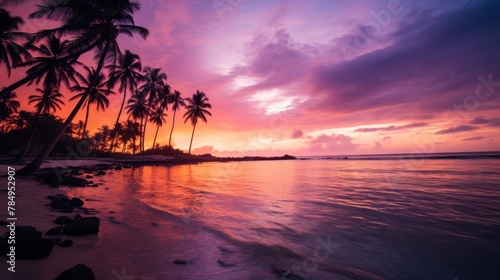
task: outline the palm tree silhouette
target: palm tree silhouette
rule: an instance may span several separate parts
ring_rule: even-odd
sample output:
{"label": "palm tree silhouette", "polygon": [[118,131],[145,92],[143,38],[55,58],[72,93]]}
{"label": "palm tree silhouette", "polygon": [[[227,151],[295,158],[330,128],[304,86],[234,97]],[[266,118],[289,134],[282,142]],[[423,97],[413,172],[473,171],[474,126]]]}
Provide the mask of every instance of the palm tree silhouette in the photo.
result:
{"label": "palm tree silhouette", "polygon": [[77,136],[80,138],[82,134],[81,134],[83,131],[85,124],[83,120],[80,120],[76,123],[75,128],[76,130],[77,128]]}
{"label": "palm tree silhouette", "polygon": [[35,109],[37,110],[37,114],[41,113],[44,114],[49,114],[53,111],[61,110],[62,109],[60,105],[64,105],[65,103],[61,98],[65,97],[59,92],[55,90],[51,91],[48,96],[45,95],[45,91],[41,89],[37,88],[36,91],[40,92],[40,95],[30,95],[28,104],[35,103]]}
{"label": "palm tree silhouette", "polygon": [[181,94],[179,91],[175,90],[173,94],[171,94],[170,99],[171,104],[172,102],[173,117],[172,126],[169,139],[169,144],[167,145],[171,146],[171,141],[174,128],[175,122],[176,111],[180,109],[182,107],[186,107],[186,105],[183,98],[182,99]]}
{"label": "palm tree silhouette", "polygon": [[9,12],[3,9],[0,9],[0,64],[4,64],[6,68],[9,78],[11,74],[11,68],[15,67],[23,62],[23,58],[26,59],[32,58],[31,57],[30,53],[22,46],[15,42],[20,39],[28,39],[29,35],[26,33],[17,31],[24,22],[22,18],[15,16],[11,16]]}
{"label": "palm tree silhouette", "polygon": [[[147,102],[148,100],[148,109],[146,113],[145,119],[148,120],[151,109],[157,101],[158,96],[164,88],[165,82],[167,79],[167,74],[160,72],[162,68],[155,68],[145,67],[143,72],[145,73],[143,80],[145,83],[138,89],[142,92],[148,95]],[[144,124],[142,135],[143,134],[141,145],[141,151],[144,151],[145,140],[144,138],[146,133],[147,121]]]}
{"label": "palm tree silhouette", "polygon": [[151,115],[149,120],[154,124],[158,127],[157,128],[154,139],[152,147],[154,149],[158,133],[159,129],[163,124],[166,120],[167,113],[164,113],[164,108],[161,106],[155,109]]}
{"label": "palm tree silhouette", "polygon": [[133,148],[132,154],[135,154],[136,143],[136,139],[140,134],[140,130],[139,123],[131,121],[132,120],[127,120],[127,121],[123,123],[124,130],[122,136],[123,148],[122,152],[124,153],[127,146],[126,144],[131,140],[133,141],[130,143]]}
{"label": "palm tree silhouette", "polygon": [[[72,83],[78,85],[78,81],[75,77],[82,78],[82,75],[74,69],[73,64],[82,64],[75,60],[60,63],[51,69],[28,83],[28,85],[34,82],[38,85],[43,78],[43,89],[41,97],[39,101],[41,106],[35,108],[40,109],[49,104],[49,98],[60,98],[54,95],[59,93],[61,82],[68,88],[70,88]],[[35,50],[43,56],[36,57],[20,65],[23,66],[31,66],[27,71],[28,74],[36,71],[39,69],[56,62],[60,56],[64,54],[69,43],[67,40],[62,41],[57,37],[53,35],[48,35],[44,43],[43,43],[38,47],[32,45],[31,49]],[[22,160],[25,156],[31,145],[37,121],[41,111],[37,110],[35,117],[31,126],[31,130],[27,141],[23,150],[17,160]],[[53,108],[54,112],[58,108]],[[47,111],[43,113],[48,113]]]}
{"label": "palm tree silhouette", "polygon": [[18,98],[17,97],[17,94],[13,92],[0,92],[0,121],[3,121],[8,118],[13,114],[18,112],[18,108],[20,107],[20,102],[14,99]]}
{"label": "palm tree silhouette", "polygon": [[128,105],[126,106],[127,112],[134,120],[140,120],[140,129],[139,138],[141,144],[143,140],[143,131],[144,133],[143,126],[144,120],[147,114],[148,106],[145,93],[138,91],[136,91],[127,102]]}
{"label": "palm tree silhouette", "polygon": [[190,120],[193,127],[189,149],[189,155],[191,152],[193,138],[198,119],[200,119],[207,124],[207,119],[205,115],[213,116],[206,108],[212,108],[211,103],[208,103],[209,100],[205,93],[197,90],[197,93],[193,94],[192,98],[187,98],[186,100],[188,104],[186,108],[187,108],[187,112],[183,115],[185,119],[184,123]]}
{"label": "palm tree silhouette", "polygon": [[[95,77],[96,71],[92,68],[85,67],[87,73],[87,77],[82,77],[81,82],[83,86],[73,86],[69,89],[72,91],[76,91],[81,92],[69,99],[73,100],[87,96],[82,107],[86,107],[86,114],[83,131],[85,132],[87,126],[89,113],[91,104],[95,103],[97,111],[98,113],[100,109],[104,111],[109,105],[109,101],[106,96],[114,93],[108,86],[107,82],[105,80],[105,75],[103,74],[98,75],[95,84],[95,86],[91,86],[91,80]],[[88,96],[85,94],[89,92]]]}
{"label": "palm tree silhouette", "polygon": [[[74,0],[70,1],[50,0],[44,0],[38,4],[38,10],[31,14],[30,18],[44,19],[62,21],[62,26],[49,30],[42,30],[36,34],[35,39],[43,38],[51,34],[58,35],[62,37],[69,36],[77,37],[68,46],[67,51],[68,55],[63,60],[67,61],[75,58],[95,48],[99,51],[95,57],[98,61],[96,71],[89,81],[89,85],[72,111],[65,121],[63,125],[39,156],[24,168],[18,171],[18,174],[25,175],[33,174],[38,169],[48,156],[87,99],[90,93],[97,83],[105,62],[116,65],[117,55],[120,51],[117,39],[120,34],[126,34],[130,36],[138,33],[145,39],[149,33],[148,29],[134,25],[133,14],[140,10],[140,4],[132,0]],[[40,69],[41,74],[48,69]]]}
{"label": "palm tree silhouette", "polygon": [[[112,67],[108,66],[107,68],[114,68],[114,71],[109,73],[109,79],[110,87],[113,87],[116,83],[120,83],[119,91],[123,93],[123,97],[120,109],[115,123],[115,127],[119,124],[122,111],[124,107],[126,99],[127,93],[127,88],[133,93],[137,88],[137,82],[141,79],[142,75],[140,72],[142,68],[140,58],[138,55],[126,50],[124,54],[119,57],[118,61],[118,65]],[[116,138],[116,132],[112,137],[110,149],[114,146],[115,136]]]}

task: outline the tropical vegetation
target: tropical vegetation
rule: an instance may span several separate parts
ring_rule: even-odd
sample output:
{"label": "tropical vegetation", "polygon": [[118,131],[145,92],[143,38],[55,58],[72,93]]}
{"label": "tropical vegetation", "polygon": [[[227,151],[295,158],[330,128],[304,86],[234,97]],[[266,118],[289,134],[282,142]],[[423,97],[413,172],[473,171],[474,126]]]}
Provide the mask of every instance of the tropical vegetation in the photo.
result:
{"label": "tropical vegetation", "polygon": [[[21,0],[2,0],[0,4],[0,68],[3,81],[11,75],[12,69],[26,72],[25,76],[0,90],[0,153],[14,155],[21,159],[28,155],[35,157],[27,166],[20,170],[19,174],[31,174],[36,171],[49,155],[94,156],[116,154],[148,154],[157,152],[162,154],[181,155],[182,151],[173,147],[172,142],[176,112],[185,108],[185,123],[189,120],[193,127],[188,153],[191,153],[194,133],[199,120],[206,122],[212,108],[205,93],[198,90],[190,98],[183,98],[180,91],[174,90],[167,82],[167,74],[158,67],[143,66],[140,56],[130,50],[121,51],[118,39],[122,34],[129,36],[138,35],[146,39],[149,33],[148,29],[135,25],[134,16],[140,9],[139,2],[132,0],[74,0],[70,1],[48,0],[39,1],[36,11],[29,15],[29,19],[56,21],[61,24],[55,28],[40,30],[33,33],[20,32],[26,20],[7,11],[7,7],[25,2]],[[115,94],[121,94],[120,107],[113,123],[104,124],[94,132],[87,130],[90,114],[106,110]],[[172,122],[167,144],[162,146],[157,143],[159,132],[168,121],[167,114],[169,107],[172,113]],[[146,133],[149,122],[156,128],[151,147],[146,148]],[[26,98],[18,95],[33,84],[39,86]],[[81,56],[88,53],[94,53],[94,62],[82,63]],[[74,120],[79,110],[85,110],[85,119]],[[61,111],[71,112],[64,118],[60,117]],[[14,139],[27,139],[22,142]],[[25,111],[31,107],[33,112]],[[29,101],[24,104],[23,99]]]}

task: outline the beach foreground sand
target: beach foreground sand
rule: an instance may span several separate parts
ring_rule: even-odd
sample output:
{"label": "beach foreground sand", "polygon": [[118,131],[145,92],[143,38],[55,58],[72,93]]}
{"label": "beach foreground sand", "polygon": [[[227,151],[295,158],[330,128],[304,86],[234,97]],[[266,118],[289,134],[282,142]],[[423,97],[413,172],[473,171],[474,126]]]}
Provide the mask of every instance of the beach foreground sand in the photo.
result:
{"label": "beach foreground sand", "polygon": [[[43,185],[34,180],[16,176],[15,207],[16,226],[32,226],[44,234],[44,238],[58,237],[62,239],[71,239],[74,243],[70,248],[63,248],[55,245],[49,256],[38,260],[32,260],[16,259],[15,273],[8,271],[9,265],[4,257],[1,258],[0,267],[0,279],[24,280],[31,279],[54,279],[62,272],[78,264],[84,264],[92,269],[97,279],[111,279],[113,274],[110,268],[117,267],[116,272],[128,262],[99,240],[99,234],[80,236],[69,236],[65,235],[55,236],[46,236],[46,231],[57,226],[53,221],[61,215],[75,216],[78,212],[66,214],[50,211],[48,196],[61,195],[66,194],[63,190]],[[7,177],[0,177],[1,182],[0,209],[0,221],[7,221]],[[0,175],[6,175],[8,165],[0,165]],[[5,226],[0,229],[0,235],[10,230]],[[96,161],[88,161],[83,165],[94,165]],[[135,266],[128,264],[129,272]],[[10,165],[17,169],[21,166]]]}

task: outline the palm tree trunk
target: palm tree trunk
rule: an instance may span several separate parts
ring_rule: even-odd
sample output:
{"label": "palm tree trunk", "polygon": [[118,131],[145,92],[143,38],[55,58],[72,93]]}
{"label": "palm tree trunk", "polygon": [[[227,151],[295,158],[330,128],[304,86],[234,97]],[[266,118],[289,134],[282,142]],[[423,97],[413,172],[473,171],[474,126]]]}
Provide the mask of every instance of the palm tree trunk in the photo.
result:
{"label": "palm tree trunk", "polygon": [[17,159],[18,161],[22,161],[26,155],[31,145],[32,141],[34,135],[37,122],[38,119],[41,113],[42,106],[40,106],[36,113],[33,121],[31,125],[30,126],[30,133],[25,147],[22,152]]}
{"label": "palm tree trunk", "polygon": [[95,85],[102,69],[104,65],[104,61],[110,46],[110,42],[108,41],[105,46],[103,50],[102,55],[100,59],[94,76],[88,88],[81,98],[64,123],[58,132],[44,149],[33,161],[23,168],[16,173],[22,176],[33,175],[40,167],[47,158],[66,130],[70,125],[74,118],[89,95],[91,90]]}
{"label": "palm tree trunk", "polygon": [[171,141],[174,128],[175,123],[175,119],[176,111],[178,110],[174,110],[173,115],[173,121],[171,130],[169,140],[169,145],[171,148]]}
{"label": "palm tree trunk", "polygon": [[195,122],[195,125],[194,123],[192,134],[189,148],[189,152],[187,153],[191,154],[191,148],[194,134],[197,122]]}
{"label": "palm tree trunk", "polygon": [[156,144],[157,135],[160,127],[158,124],[154,139],[152,149],[156,148],[155,147],[155,142]]}
{"label": "palm tree trunk", "polygon": [[147,109],[145,121],[143,129],[143,131],[144,129],[143,134],[142,151],[145,151],[145,141],[146,127],[148,122],[149,114],[149,113],[151,109],[151,101],[148,107],[148,111]]}
{"label": "palm tree trunk", "polygon": [[81,55],[87,52],[95,47],[99,42],[100,41],[96,41],[96,42],[86,48],[75,53],[59,59],[50,64],[45,67],[34,72],[20,80],[1,90],[0,92],[10,93],[11,92],[23,85],[33,80],[38,77],[44,73],[57,66],[61,63],[65,61],[68,61],[72,59],[76,59]]}
{"label": "palm tree trunk", "polygon": [[114,134],[111,142],[110,151],[112,150],[117,134],[116,128],[119,123],[120,118],[122,111],[123,110],[126,99],[127,86],[125,83],[124,89],[123,98],[120,110],[115,123],[114,130],[115,128],[115,132]]}
{"label": "palm tree trunk", "polygon": [[140,148],[139,150],[142,155],[143,150],[142,150],[144,138],[143,135],[143,118],[141,118],[140,123],[139,141]]}
{"label": "palm tree trunk", "polygon": [[88,120],[90,105],[90,101],[88,101],[87,104],[86,114],[85,121],[83,129],[83,131],[81,139],[82,139],[82,141],[85,136],[86,129]]}

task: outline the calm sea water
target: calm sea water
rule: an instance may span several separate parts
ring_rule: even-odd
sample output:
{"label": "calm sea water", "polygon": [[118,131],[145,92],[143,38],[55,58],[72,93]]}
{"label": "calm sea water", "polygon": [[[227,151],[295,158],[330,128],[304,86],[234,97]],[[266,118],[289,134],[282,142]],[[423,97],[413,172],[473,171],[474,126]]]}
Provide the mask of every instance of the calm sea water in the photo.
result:
{"label": "calm sea water", "polygon": [[[136,279],[281,279],[272,270],[272,264],[290,268],[305,279],[500,279],[500,160],[493,158],[421,158],[408,161],[397,158],[374,159],[269,161],[229,163],[210,163],[169,167],[142,167],[118,171],[106,177],[99,188],[71,189],[70,194],[98,200],[89,203],[100,211],[99,215],[104,222],[99,238],[101,245],[113,247],[135,267],[127,269],[142,275]],[[184,266],[171,263],[175,258],[186,258],[191,262]],[[221,258],[231,266],[225,267],[216,262]]]}

